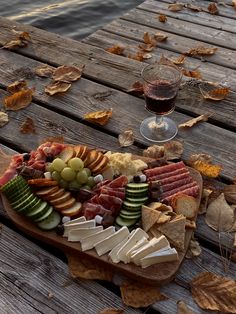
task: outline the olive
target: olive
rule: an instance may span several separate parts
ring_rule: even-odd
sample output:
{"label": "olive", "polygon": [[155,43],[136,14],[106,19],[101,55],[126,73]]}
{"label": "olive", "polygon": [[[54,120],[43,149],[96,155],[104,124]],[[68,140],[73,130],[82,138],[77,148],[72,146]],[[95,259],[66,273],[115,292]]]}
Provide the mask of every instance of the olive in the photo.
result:
{"label": "olive", "polygon": [[62,236],[64,233],[64,228],[63,224],[59,224],[56,228],[56,230],[55,230],[57,235],[58,235]]}
{"label": "olive", "polygon": [[23,161],[29,161],[30,157],[30,154],[28,153],[24,153],[23,156]]}

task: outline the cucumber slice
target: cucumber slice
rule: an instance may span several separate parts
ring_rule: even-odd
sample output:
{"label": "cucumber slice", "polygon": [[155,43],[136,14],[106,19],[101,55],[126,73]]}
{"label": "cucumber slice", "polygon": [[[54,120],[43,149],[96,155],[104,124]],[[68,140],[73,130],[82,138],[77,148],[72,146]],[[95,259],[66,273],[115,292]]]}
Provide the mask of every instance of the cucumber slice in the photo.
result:
{"label": "cucumber slice", "polygon": [[37,224],[38,227],[43,230],[48,231],[53,229],[56,228],[59,223],[60,223],[61,219],[60,215],[56,211],[52,211],[52,212],[47,218],[43,220],[38,223]]}
{"label": "cucumber slice", "polygon": [[49,215],[53,212],[53,208],[54,207],[50,206],[45,214],[39,218],[34,220],[35,223],[37,223],[44,220],[49,217]]}
{"label": "cucumber slice", "polygon": [[141,214],[129,215],[124,215],[124,214],[120,212],[119,216],[124,219],[126,220],[130,220],[139,219],[141,216]]}
{"label": "cucumber slice", "polygon": [[128,211],[124,209],[123,208],[120,212],[120,214],[128,216],[133,215],[139,215],[140,216],[141,215],[141,211],[140,210],[136,211]]}
{"label": "cucumber slice", "polygon": [[30,194],[23,198],[23,199],[21,198],[16,204],[12,204],[12,206],[16,211],[20,211],[22,209],[26,206],[30,204],[32,200],[33,200],[37,197],[32,193],[30,193]]}
{"label": "cucumber slice", "polygon": [[126,201],[133,203],[141,203],[139,204],[143,203],[142,204],[146,202],[148,199],[148,197],[134,198],[130,198],[128,197],[127,196]]}
{"label": "cucumber slice", "polygon": [[20,205],[19,206],[17,209],[17,212],[20,214],[26,215],[27,213],[31,211],[32,207],[37,203],[38,199],[37,197],[33,195],[35,197],[31,199],[32,200],[27,203],[24,203],[24,206]]}
{"label": "cucumber slice", "polygon": [[126,201],[123,202],[123,207],[124,209],[136,211],[141,210],[141,208],[143,204],[144,203],[133,203]]}
{"label": "cucumber slice", "polygon": [[15,191],[15,193],[11,193],[13,194],[9,195],[9,199],[11,202],[12,203],[18,200],[20,196],[21,197],[22,195],[29,194],[27,193],[32,191],[31,190],[29,186],[25,186],[23,187],[22,187]]}
{"label": "cucumber slice", "polygon": [[21,194],[19,195],[17,199],[13,202],[10,202],[12,207],[14,208],[20,204],[21,203],[22,203],[28,198],[33,195],[36,196],[30,191],[25,192],[27,193]]}
{"label": "cucumber slice", "polygon": [[148,189],[149,185],[148,183],[128,183],[126,186],[127,189],[132,190],[137,190]]}
{"label": "cucumber slice", "polygon": [[126,189],[126,196],[133,198],[137,198],[135,197],[139,198],[146,197],[148,193],[148,189],[135,190]]}
{"label": "cucumber slice", "polygon": [[126,226],[128,227],[134,225],[137,221],[137,219],[125,219],[119,216],[115,219],[117,220],[115,221],[117,225],[122,226]]}
{"label": "cucumber slice", "polygon": [[27,186],[27,183],[25,179],[22,178],[24,177],[18,176],[12,179],[2,187],[2,191],[5,193],[9,193],[15,191],[17,187],[19,188],[21,186]]}
{"label": "cucumber slice", "polygon": [[49,205],[47,202],[40,201],[37,207],[33,210],[32,209],[25,215],[28,217],[33,220],[37,219],[41,217],[48,211]]}

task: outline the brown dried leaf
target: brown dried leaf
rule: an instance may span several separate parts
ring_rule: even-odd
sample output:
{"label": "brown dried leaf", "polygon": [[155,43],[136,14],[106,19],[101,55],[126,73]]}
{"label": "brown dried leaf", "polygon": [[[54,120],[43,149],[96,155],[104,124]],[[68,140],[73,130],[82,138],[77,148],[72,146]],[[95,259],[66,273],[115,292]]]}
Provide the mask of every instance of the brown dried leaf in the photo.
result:
{"label": "brown dried leaf", "polygon": [[191,154],[189,158],[188,162],[191,166],[194,162],[198,161],[202,161],[207,163],[211,163],[212,159],[212,158],[213,157],[208,154],[202,153],[198,153],[200,154]]}
{"label": "brown dried leaf", "polygon": [[214,15],[218,14],[219,12],[217,5],[214,3],[210,3],[208,7],[209,14],[210,13]]}
{"label": "brown dried leaf", "polygon": [[191,238],[190,243],[186,256],[186,258],[190,258],[189,259],[199,256],[201,254],[202,250],[199,243],[196,239],[192,239]]}
{"label": "brown dried leaf", "polygon": [[190,165],[195,169],[198,170],[201,174],[210,177],[215,178],[219,176],[221,169],[222,171],[222,166],[210,164],[200,160],[198,160],[194,162]]}
{"label": "brown dried leaf", "polygon": [[128,89],[127,92],[132,93],[139,95],[143,95],[144,92],[143,85],[141,82],[137,81],[131,86],[132,87]]}
{"label": "brown dried leaf", "polygon": [[34,122],[31,118],[27,117],[25,121],[22,124],[20,128],[20,132],[24,134],[35,133],[36,133]]}
{"label": "brown dried leaf", "polygon": [[23,108],[27,107],[32,101],[32,97],[34,92],[34,89],[27,89],[17,92],[10,96],[5,97],[4,100],[4,105],[6,110],[11,110],[16,111]]}
{"label": "brown dried leaf", "polygon": [[202,79],[202,77],[200,71],[196,70],[192,70],[182,69],[182,71],[183,75],[189,77],[198,79]]}
{"label": "brown dried leaf", "polygon": [[159,42],[165,41],[168,37],[167,35],[157,32],[154,36],[155,40]]}
{"label": "brown dried leaf", "polygon": [[36,76],[37,75],[41,77],[51,77],[54,71],[54,68],[48,65],[42,65],[44,66],[40,66],[35,69]]}
{"label": "brown dried leaf", "polygon": [[149,59],[153,57],[153,55],[149,53],[145,53],[143,56],[143,57],[145,60]]}
{"label": "brown dried leaf", "polygon": [[226,201],[233,204],[236,204],[236,186],[235,184],[233,185],[229,185],[225,187],[223,191],[225,196]]}
{"label": "brown dried leaf", "polygon": [[122,147],[126,147],[131,146],[134,142],[134,135],[132,130],[131,129],[123,131],[120,135],[119,133],[118,140],[121,148]]}
{"label": "brown dried leaf", "polygon": [[71,86],[71,84],[69,83],[63,82],[57,81],[59,82],[53,82],[46,86],[45,88],[45,92],[51,96],[56,94],[59,93],[60,93],[68,91]]}
{"label": "brown dried leaf", "polygon": [[129,280],[131,281],[125,283],[121,285],[120,289],[123,302],[128,306],[131,306],[135,308],[144,307],[148,306],[154,303],[155,302],[164,300],[168,299],[167,296],[163,295],[160,291],[158,287],[151,286],[138,282],[133,281]]}
{"label": "brown dried leaf", "polygon": [[223,100],[227,96],[230,91],[231,90],[227,87],[223,87],[225,88],[219,88],[212,90],[208,92],[201,90],[202,96],[203,94],[204,99],[210,100],[219,101]]}
{"label": "brown dried leaf", "polygon": [[209,226],[213,229],[221,232],[230,230],[233,225],[234,219],[234,211],[227,203],[224,196],[224,193],[221,193],[215,200],[210,203],[207,209],[206,213],[205,220],[208,226]]}
{"label": "brown dried leaf", "polygon": [[186,4],[185,7],[193,11],[197,12],[201,12],[202,10],[202,8],[194,5],[190,3],[188,4]]}
{"label": "brown dried leaf", "polygon": [[163,55],[161,55],[161,57],[158,63],[161,64],[166,65],[175,66],[172,60],[170,59],[169,59]]}
{"label": "brown dried leaf", "polygon": [[66,66],[65,65],[58,67],[54,72],[52,78],[56,81],[64,82],[66,83],[70,83],[77,80],[81,77],[84,67],[81,69],[77,67],[71,66]]}
{"label": "brown dried leaf", "polygon": [[150,52],[156,47],[151,44],[145,44],[141,43],[143,44],[139,44],[138,48],[139,46],[139,50],[140,49],[145,52]]}
{"label": "brown dried leaf", "polygon": [[182,10],[184,7],[184,5],[180,3],[173,3],[175,4],[170,4],[168,7],[169,10],[173,12],[177,12]]}
{"label": "brown dried leaf", "polygon": [[52,299],[54,295],[52,292],[49,292],[48,295],[48,299]]}
{"label": "brown dried leaf", "polygon": [[84,115],[84,119],[88,120],[90,122],[97,124],[102,125],[102,126],[107,124],[109,120],[112,115],[112,109],[108,110],[107,110],[92,112],[88,113]]}
{"label": "brown dried leaf", "polygon": [[176,65],[182,65],[184,63],[187,56],[181,54],[177,59],[171,59],[172,62]]}
{"label": "brown dried leaf", "polygon": [[162,14],[161,13],[158,17],[159,21],[163,23],[164,23],[168,20],[167,19],[166,15]]}
{"label": "brown dried leaf", "polygon": [[134,60],[141,61],[141,63],[144,59],[144,57],[145,53],[143,52],[138,51],[135,55],[133,55],[129,54],[128,57],[129,58]]}
{"label": "brown dried leaf", "polygon": [[152,44],[152,39],[148,32],[145,32],[143,36],[143,40],[145,44]]}
{"label": "brown dried leaf", "polygon": [[196,303],[203,309],[218,311],[221,313],[236,313],[236,282],[228,278],[221,276],[208,272],[202,272],[196,277],[191,281],[191,289],[192,295]]}
{"label": "brown dried leaf", "polygon": [[99,312],[98,314],[125,314],[124,310],[116,309],[112,308],[109,308],[105,309]]}
{"label": "brown dried leaf", "polygon": [[204,115],[201,115],[195,118],[191,119],[186,122],[182,123],[178,125],[178,128],[190,128],[197,124],[198,122],[207,121],[209,117],[209,115],[202,114]]}
{"label": "brown dried leaf", "polygon": [[171,160],[178,159],[182,156],[183,152],[183,143],[180,142],[175,140],[173,140],[164,144],[164,153],[166,160]]}
{"label": "brown dried leaf", "polygon": [[115,45],[111,47],[106,49],[106,51],[117,55],[123,55],[124,51],[125,48],[117,44],[118,45]]}
{"label": "brown dried leaf", "polygon": [[26,41],[31,41],[31,37],[29,33],[25,31],[21,32],[23,31],[18,31],[13,29],[12,31],[16,34],[17,34],[19,39]]}
{"label": "brown dried leaf", "polygon": [[147,148],[147,149],[143,151],[143,156],[146,157],[152,158],[154,159],[158,159],[164,157],[165,151],[165,150],[164,146],[157,145],[153,145]]}
{"label": "brown dried leaf", "polygon": [[190,310],[184,302],[184,301],[181,300],[177,302],[177,314],[196,314],[191,310]]}
{"label": "brown dried leaf", "polygon": [[42,144],[47,142],[51,142],[51,143],[55,142],[56,143],[60,143],[64,144],[65,142],[64,137],[60,135],[58,136],[45,138],[43,139],[42,140],[39,144]]}
{"label": "brown dried leaf", "polygon": [[200,47],[192,48],[188,51],[184,53],[184,55],[191,56],[198,56],[196,55],[202,56],[206,56],[213,55],[216,51],[219,48],[213,48],[215,47],[210,48],[202,46],[198,46]]}
{"label": "brown dried leaf", "polygon": [[7,124],[9,121],[8,114],[4,112],[0,111],[0,128]]}
{"label": "brown dried leaf", "polygon": [[203,189],[201,201],[198,213],[199,215],[204,214],[205,214],[208,206],[208,203],[209,197],[213,191],[209,189]]}
{"label": "brown dried leaf", "polygon": [[24,42],[20,39],[15,39],[13,40],[12,40],[4,44],[2,48],[4,49],[8,49],[13,50],[24,47],[28,44]]}
{"label": "brown dried leaf", "polygon": [[28,89],[27,88],[27,82],[24,80],[19,80],[21,81],[16,81],[9,85],[8,84],[7,91],[12,94],[13,94],[22,90]]}

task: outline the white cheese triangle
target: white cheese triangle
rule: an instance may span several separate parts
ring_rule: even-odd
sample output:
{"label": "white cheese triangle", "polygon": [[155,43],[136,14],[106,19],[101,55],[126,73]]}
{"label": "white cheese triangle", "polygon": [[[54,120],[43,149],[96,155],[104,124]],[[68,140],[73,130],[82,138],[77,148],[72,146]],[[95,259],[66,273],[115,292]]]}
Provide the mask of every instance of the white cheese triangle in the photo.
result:
{"label": "white cheese triangle", "polygon": [[118,263],[120,262],[120,258],[119,260],[117,253],[120,249],[127,241],[129,238],[129,236],[127,236],[124,240],[114,247],[110,252],[108,256],[110,257],[113,263]]}
{"label": "white cheese triangle", "polygon": [[111,226],[106,229],[95,234],[82,239],[81,241],[81,245],[82,251],[84,251],[89,250],[93,248],[95,244],[96,243],[103,240],[109,236],[115,233],[115,227],[113,226]]}
{"label": "white cheese triangle", "polygon": [[140,263],[141,263],[142,268],[145,268],[157,263],[167,262],[176,261],[178,260],[178,254],[175,248],[168,248],[170,249],[161,250],[150,254],[141,259]]}
{"label": "white cheese triangle", "polygon": [[148,243],[149,243],[148,239],[146,237],[142,237],[144,238],[141,238],[141,240],[139,240],[126,254],[128,264],[130,262],[131,254],[135,251],[139,249]]}
{"label": "white cheese triangle", "polygon": [[83,216],[66,222],[65,221],[64,226],[70,225],[75,223],[84,222],[86,221],[86,218]]}
{"label": "white cheese triangle", "polygon": [[104,229],[103,228],[102,226],[96,226],[98,227],[84,228],[73,230],[69,230],[68,235],[68,241],[73,242],[78,242],[82,240],[82,239],[94,234],[96,234]]}
{"label": "white cheese triangle", "polygon": [[84,222],[79,222],[67,225],[64,225],[64,232],[63,237],[68,237],[69,231],[73,230],[77,230],[82,228],[86,228],[95,227],[96,225],[94,218],[93,220],[89,220]]}

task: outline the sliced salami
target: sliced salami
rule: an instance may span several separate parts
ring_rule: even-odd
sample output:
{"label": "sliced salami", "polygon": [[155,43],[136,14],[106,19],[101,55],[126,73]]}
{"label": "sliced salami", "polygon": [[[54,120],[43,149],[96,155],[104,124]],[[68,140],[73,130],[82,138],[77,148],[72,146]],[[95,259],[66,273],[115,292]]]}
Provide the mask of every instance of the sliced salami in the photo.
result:
{"label": "sliced salami", "polygon": [[110,188],[118,188],[126,186],[128,184],[128,180],[127,176],[123,175],[111,181],[108,185]]}
{"label": "sliced salami", "polygon": [[197,185],[196,181],[193,181],[189,183],[176,188],[171,190],[172,191],[168,191],[162,194],[162,199],[166,199],[165,198],[170,196],[174,194],[184,190],[192,187],[196,185]]}
{"label": "sliced salami", "polygon": [[83,204],[83,213],[86,219],[87,220],[94,219],[96,215],[104,216],[102,215],[106,214],[110,215],[113,213],[109,210],[105,209],[102,205],[90,203],[91,202],[88,202]]}
{"label": "sliced salami", "polygon": [[157,167],[150,169],[145,170],[144,172],[147,177],[151,177],[154,176],[168,173],[178,169],[185,168],[183,161],[176,163],[174,163],[160,167]]}
{"label": "sliced salami", "polygon": [[99,204],[103,206],[105,208],[112,211],[112,215],[115,217],[117,216],[119,212],[122,205],[122,201],[121,199],[117,197],[104,194],[100,194],[98,198]]}
{"label": "sliced salami", "polygon": [[163,186],[167,184],[169,184],[179,180],[185,179],[191,177],[189,173],[190,172],[186,172],[184,173],[172,176],[159,180],[157,181],[160,181]]}
{"label": "sliced salami", "polygon": [[107,194],[105,195],[115,196],[123,200],[125,199],[125,193],[124,191],[120,191],[116,189],[114,189],[107,187],[102,187],[101,190],[101,194]]}
{"label": "sliced salami", "polygon": [[178,195],[181,194],[185,194],[190,196],[197,197],[199,192],[199,187],[196,183],[195,185],[191,187],[178,192],[170,196],[163,199],[162,202],[167,203],[165,204],[169,204],[172,199],[173,198]]}
{"label": "sliced salami", "polygon": [[173,190],[182,186],[184,186],[189,183],[193,182],[193,181],[192,177],[187,175],[187,176],[179,180],[175,180],[170,183],[166,184],[162,184],[162,190],[164,194],[165,192]]}

